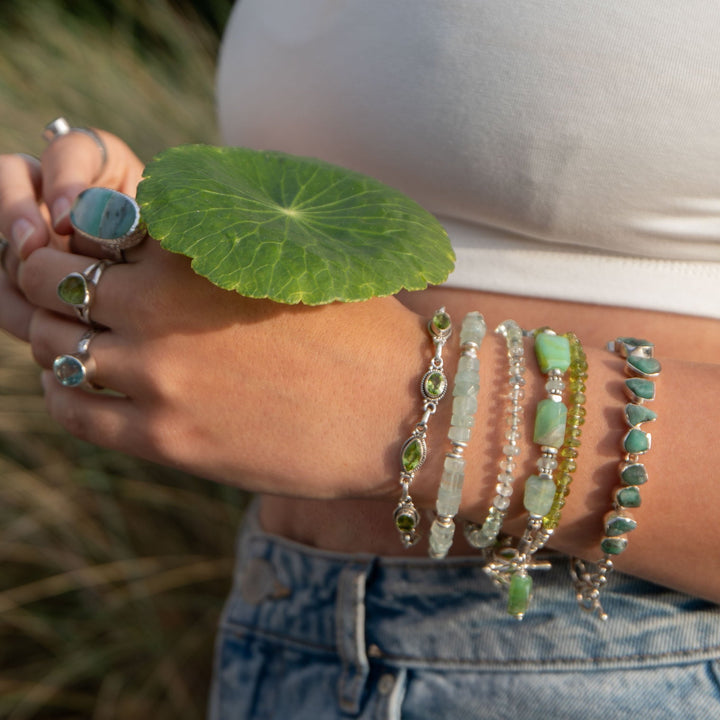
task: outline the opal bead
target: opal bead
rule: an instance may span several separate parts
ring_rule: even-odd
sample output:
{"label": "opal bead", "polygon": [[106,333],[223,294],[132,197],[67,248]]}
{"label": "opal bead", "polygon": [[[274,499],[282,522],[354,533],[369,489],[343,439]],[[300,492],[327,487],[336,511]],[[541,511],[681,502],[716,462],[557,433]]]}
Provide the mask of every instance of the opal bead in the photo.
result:
{"label": "opal bead", "polygon": [[532,475],[526,480],[524,495],[524,505],[527,511],[533,515],[538,516],[545,516],[551,509],[555,493],[556,487],[552,478],[547,475]]}
{"label": "opal bead", "polygon": [[567,407],[562,403],[545,398],[538,403],[536,414],[533,439],[535,443],[555,448],[561,448],[564,439],[567,417]]}
{"label": "opal bead", "polygon": [[560,335],[556,335],[545,332],[536,334],[534,347],[536,356],[540,369],[543,374],[547,374],[551,369],[557,369],[564,373],[569,368],[571,360],[570,351],[570,346],[567,337]]}

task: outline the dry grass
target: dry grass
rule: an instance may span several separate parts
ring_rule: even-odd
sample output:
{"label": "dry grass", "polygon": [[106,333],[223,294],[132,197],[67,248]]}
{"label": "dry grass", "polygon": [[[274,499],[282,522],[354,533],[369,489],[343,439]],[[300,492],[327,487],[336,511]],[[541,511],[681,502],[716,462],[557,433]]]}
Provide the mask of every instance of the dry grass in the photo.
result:
{"label": "dry grass", "polygon": [[[9,720],[49,718],[107,720],[138,718],[194,720],[204,717],[214,629],[231,573],[234,534],[246,499],[238,492],[79,442],[59,429],[45,414],[36,369],[24,344],[0,335],[0,717]],[[136,29],[126,23],[104,33],[59,11],[53,2],[19,3],[10,20],[0,25],[0,105],[2,112],[0,151],[41,152],[40,129],[50,119],[63,113],[76,123],[105,127],[123,136],[146,160],[163,147],[186,142],[215,142],[212,95],[216,37],[170,10],[166,1],[126,2],[118,4],[142,10],[144,36],[157,39],[157,48],[137,40]]]}

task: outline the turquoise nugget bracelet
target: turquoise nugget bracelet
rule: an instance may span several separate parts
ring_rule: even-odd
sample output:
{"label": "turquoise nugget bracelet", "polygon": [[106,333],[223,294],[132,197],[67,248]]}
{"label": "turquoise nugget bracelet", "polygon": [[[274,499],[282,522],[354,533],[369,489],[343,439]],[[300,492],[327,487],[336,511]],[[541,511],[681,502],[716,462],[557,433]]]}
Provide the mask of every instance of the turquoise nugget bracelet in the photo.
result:
{"label": "turquoise nugget bracelet", "polygon": [[639,507],[641,502],[639,486],[648,481],[648,475],[641,457],[651,449],[651,435],[640,427],[645,423],[655,421],[657,414],[644,404],[655,399],[655,380],[661,370],[661,365],[654,357],[654,345],[650,341],[627,337],[622,337],[608,344],[608,349],[625,358],[625,372],[629,376],[624,383],[624,389],[631,402],[625,405],[623,411],[625,422],[629,428],[622,441],[624,456],[618,471],[621,484],[613,493],[613,509],[604,517],[604,535],[600,543],[603,556],[594,566],[574,557],[571,564],[571,574],[574,581],[578,602],[581,608],[589,612],[596,612],[603,621],[609,617],[600,604],[600,592],[613,568],[613,557],[623,552],[628,544],[627,534],[636,528],[637,524],[629,509]]}

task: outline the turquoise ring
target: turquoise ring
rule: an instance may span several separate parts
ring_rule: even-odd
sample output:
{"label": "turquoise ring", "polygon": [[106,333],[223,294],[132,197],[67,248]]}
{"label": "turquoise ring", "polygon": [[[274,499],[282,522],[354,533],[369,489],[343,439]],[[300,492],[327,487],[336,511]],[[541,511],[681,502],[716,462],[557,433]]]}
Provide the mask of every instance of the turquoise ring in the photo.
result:
{"label": "turquoise ring", "polygon": [[118,260],[123,259],[122,252],[141,243],[147,235],[146,226],[141,217],[139,207],[133,198],[116,190],[100,187],[90,187],[79,194],[71,208],[70,220],[76,234],[86,239],[99,244],[114,253]]}
{"label": "turquoise ring", "polygon": [[83,386],[97,388],[93,381],[96,369],[95,359],[89,354],[89,346],[91,341],[99,331],[91,329],[83,334],[78,343],[76,352],[71,354],[63,354],[56,357],[53,363],[53,371],[56,378],[62,386],[72,388]]}

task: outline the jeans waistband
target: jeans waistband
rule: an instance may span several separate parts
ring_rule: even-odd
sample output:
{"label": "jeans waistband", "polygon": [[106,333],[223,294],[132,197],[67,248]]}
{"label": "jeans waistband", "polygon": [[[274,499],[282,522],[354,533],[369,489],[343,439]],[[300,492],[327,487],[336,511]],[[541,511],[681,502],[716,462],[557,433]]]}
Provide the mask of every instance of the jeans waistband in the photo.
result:
{"label": "jeans waistband", "polygon": [[343,554],[311,548],[261,531],[255,511],[250,511],[239,539],[238,565],[233,589],[223,618],[226,625],[320,653],[340,654],[346,667],[345,681],[361,683],[368,657],[407,667],[435,665],[506,671],[510,669],[577,670],[657,665],[720,658],[720,606],[615,572],[604,592],[603,604],[611,618],[605,623],[578,608],[565,557],[554,555],[551,570],[536,572],[534,599],[522,623],[506,614],[504,593],[492,584],[479,557],[459,557],[442,560]]}

